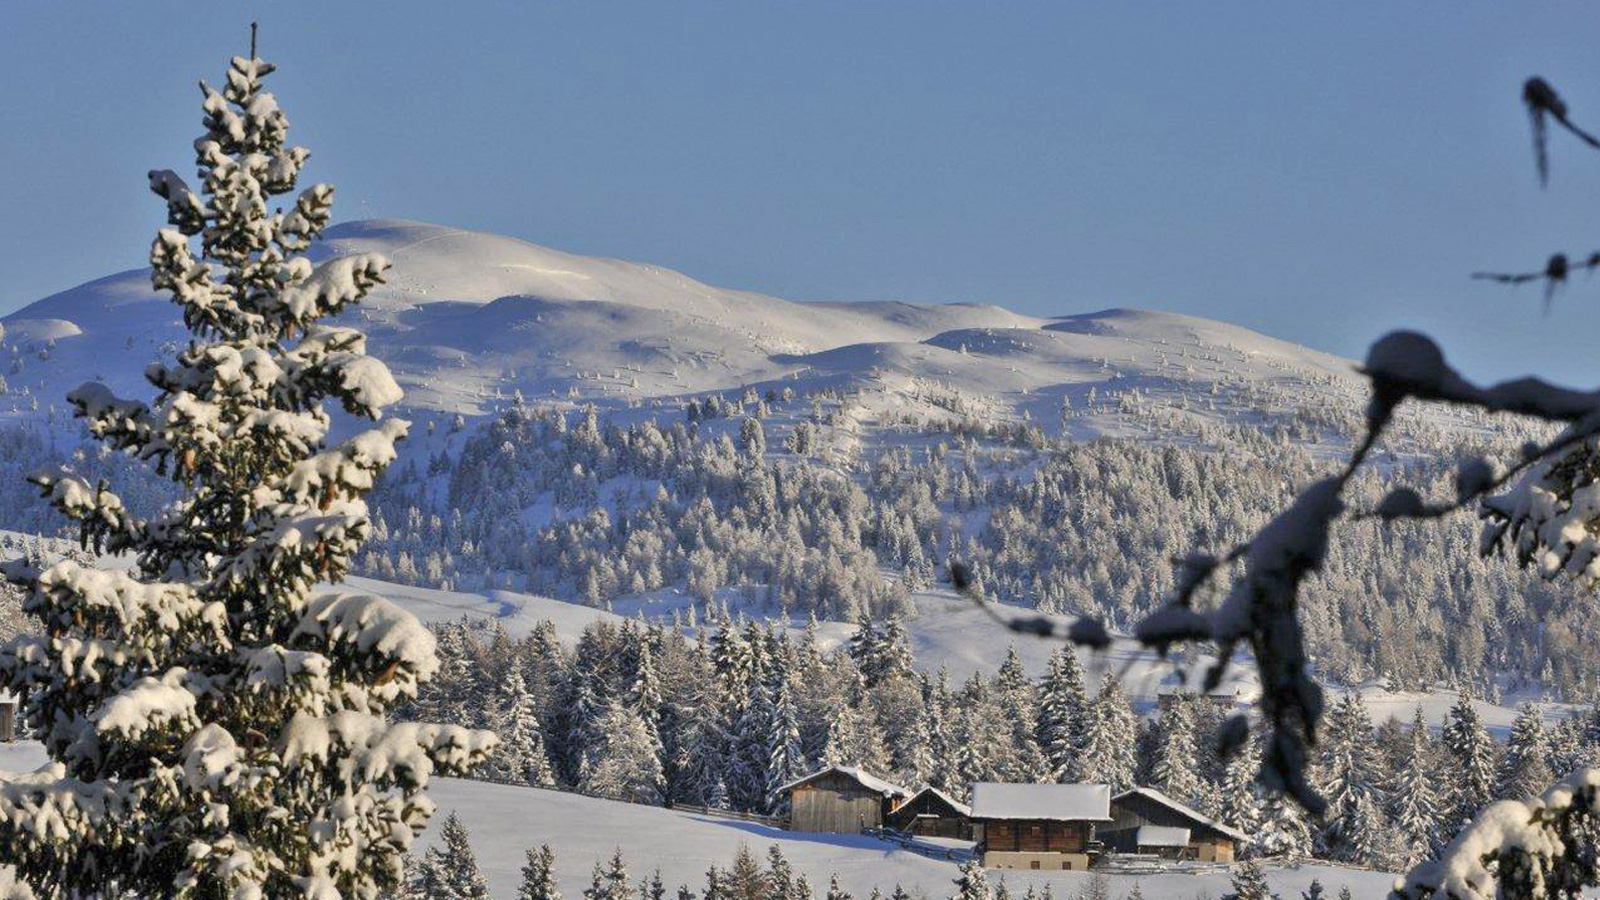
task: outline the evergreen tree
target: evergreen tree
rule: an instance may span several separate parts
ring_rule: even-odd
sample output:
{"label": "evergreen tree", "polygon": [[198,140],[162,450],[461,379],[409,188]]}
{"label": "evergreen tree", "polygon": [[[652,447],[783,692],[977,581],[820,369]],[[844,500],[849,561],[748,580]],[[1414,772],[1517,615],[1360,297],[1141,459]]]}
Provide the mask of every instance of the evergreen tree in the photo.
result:
{"label": "evergreen tree", "polygon": [[408,424],[392,417],[330,448],[327,400],[356,417],[377,420],[402,394],[382,362],[367,356],[360,331],[319,321],[353,307],[382,279],[389,262],[374,253],[330,258],[315,266],[303,254],[331,219],[332,187],[320,184],[299,193],[288,212],[268,213],[270,198],[292,192],[309,151],[286,145],[288,120],[261,81],[274,67],[253,57],[233,59],[222,91],[202,84],[205,133],[194,143],[200,192],[169,170],[151,172],[150,187],[167,202],[168,223],[151,245],[152,286],[173,296],[193,337],[175,360],[151,365],[144,374],[157,393],[152,405],[118,398],[102,383],[85,384],[67,397],[92,436],[176,482],[181,496],[148,520],[136,517],[109,488],[60,471],[33,479],[55,508],[77,522],[83,544],[135,560],[132,570],[93,569],[69,558],[47,566],[23,560],[5,565],[5,578],[26,588],[43,633],[18,638],[0,660],[0,685],[22,696],[22,717],[58,766],[30,776],[29,802],[9,804],[0,827],[0,859],[43,896],[240,897],[312,894],[368,897],[399,888],[404,856],[428,818],[427,774],[460,773],[488,757],[494,737],[449,726],[387,723],[385,710],[412,697],[437,670],[433,636],[409,614],[379,597],[315,590],[316,583],[341,581],[371,528],[363,497],[394,457]]}
{"label": "evergreen tree", "polygon": [[1231,893],[1224,895],[1224,900],[1276,900],[1277,895],[1273,894],[1268,887],[1265,876],[1258,863],[1251,861],[1247,861],[1234,868],[1231,874]]}
{"label": "evergreen tree", "polygon": [[1202,792],[1199,774],[1197,742],[1191,704],[1182,696],[1170,696],[1163,705],[1156,725],[1156,739],[1155,754],[1151,767],[1151,784],[1174,799],[1187,804],[1197,804]]}
{"label": "evergreen tree", "polygon": [[603,865],[597,860],[592,871],[591,886],[583,891],[584,900],[633,900],[629,884],[629,878],[620,848],[616,848],[609,864]]}
{"label": "evergreen tree", "polygon": [[1293,858],[1310,857],[1313,847],[1311,828],[1301,807],[1280,791],[1272,791],[1263,802],[1260,828],[1255,843],[1256,852],[1264,856],[1285,856]]}
{"label": "evergreen tree", "polygon": [[551,847],[546,844],[536,848],[529,848],[526,852],[526,861],[521,871],[522,879],[518,889],[517,900],[563,900],[555,882],[554,867],[555,856]]}
{"label": "evergreen tree", "polygon": [[488,900],[489,895],[486,881],[478,866],[465,828],[453,812],[446,817],[440,831],[440,845],[429,849],[422,860],[419,882],[423,887],[425,900]]}
{"label": "evergreen tree", "polygon": [[503,690],[502,743],[494,764],[497,775],[515,782],[542,787],[555,786],[554,774],[546,750],[534,698],[529,694],[520,668],[514,665],[508,668]]}
{"label": "evergreen tree", "polygon": [[1099,694],[1084,712],[1082,743],[1076,765],[1075,778],[1084,782],[1108,784],[1114,795],[1133,787],[1137,768],[1137,748],[1138,720],[1120,687],[1120,682],[1114,672],[1106,672]]}
{"label": "evergreen tree", "polygon": [[953,900],[992,900],[993,896],[985,871],[975,858],[960,865],[958,877],[954,881],[956,891]]}
{"label": "evergreen tree", "polygon": [[1326,900],[1326,892],[1320,880],[1314,878],[1309,886],[1307,891],[1302,893],[1302,900]]}
{"label": "evergreen tree", "polygon": [[769,715],[764,731],[767,737],[765,776],[765,809],[770,814],[779,814],[787,801],[780,788],[805,774],[804,760],[800,747],[800,730],[787,676],[778,679],[776,698],[769,708]]}
{"label": "evergreen tree", "polygon": [[659,746],[652,738],[643,720],[631,710],[614,701],[600,721],[595,743],[585,754],[588,760],[583,767],[584,777],[579,786],[586,792],[600,796],[657,805],[663,802],[664,778],[660,763]]}
{"label": "evergreen tree", "polygon": [[723,882],[726,897],[730,900],[776,900],[768,894],[767,878],[755,856],[748,846],[741,844],[735,855],[732,865],[725,873]]}
{"label": "evergreen tree", "polygon": [[1526,799],[1539,796],[1554,778],[1548,762],[1548,741],[1540,711],[1532,703],[1522,705],[1513,724],[1500,774],[1498,794],[1503,799]]}
{"label": "evergreen tree", "polygon": [[836,874],[830,876],[829,886],[825,896],[824,900],[855,900],[850,893],[842,889]]}
{"label": "evergreen tree", "polygon": [[1068,783],[1091,779],[1087,776],[1080,777],[1079,762],[1088,756],[1085,746],[1089,740],[1090,719],[1083,672],[1073,646],[1065,645],[1051,653],[1046,675],[1041,686],[1037,728],[1038,742],[1048,764],[1050,777],[1057,782]]}
{"label": "evergreen tree", "polygon": [[1402,868],[1407,869],[1435,854],[1441,848],[1441,823],[1443,812],[1434,776],[1437,766],[1432,753],[1426,725],[1419,706],[1414,714],[1405,758],[1395,775],[1390,792],[1389,820],[1398,832]]}
{"label": "evergreen tree", "polygon": [[1451,835],[1472,818],[1493,799],[1497,780],[1497,767],[1494,743],[1472,704],[1472,697],[1464,692],[1452,707],[1442,733],[1443,745],[1449,756],[1448,767],[1454,787],[1453,815],[1443,832]]}
{"label": "evergreen tree", "polygon": [[1328,804],[1320,839],[1321,849],[1333,858],[1365,864],[1371,863],[1374,836],[1369,829],[1377,818],[1381,797],[1374,753],[1373,729],[1364,702],[1359,694],[1353,692],[1345,695],[1335,704],[1325,723],[1321,757],[1317,769],[1319,787]]}
{"label": "evergreen tree", "polygon": [[1219,817],[1223,823],[1253,838],[1247,846],[1238,849],[1248,854],[1254,851],[1255,838],[1259,837],[1264,813],[1264,805],[1259,791],[1257,775],[1261,764],[1261,754],[1257,741],[1249,740],[1244,743],[1227,762],[1221,791]]}

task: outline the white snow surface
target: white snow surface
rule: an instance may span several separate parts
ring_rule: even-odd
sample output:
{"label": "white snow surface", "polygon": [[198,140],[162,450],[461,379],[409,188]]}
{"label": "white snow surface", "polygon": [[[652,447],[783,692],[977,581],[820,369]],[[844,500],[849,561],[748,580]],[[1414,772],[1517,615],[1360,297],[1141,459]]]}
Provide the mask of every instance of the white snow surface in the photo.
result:
{"label": "white snow surface", "polygon": [[[726,867],[741,844],[762,855],[775,842],[822,896],[830,874],[838,873],[844,888],[863,898],[875,884],[887,891],[898,882],[914,895],[940,900],[953,894],[956,863],[932,859],[865,836],[794,833],[748,822],[590,798],[554,791],[455,779],[434,779],[428,792],[439,808],[417,851],[436,842],[439,822],[452,810],[463,820],[494,900],[514,900],[525,849],[547,843],[554,847],[560,889],[565,897],[582,897],[594,860],[608,858],[620,843],[634,881],[659,868],[670,891],[681,883],[700,891],[708,866]],[[1268,882],[1282,897],[1297,897],[1316,877],[1336,897],[1340,886],[1348,884],[1356,898],[1383,897],[1396,876],[1320,864],[1266,868]],[[1113,898],[1126,895],[1137,882],[1148,900],[1191,900],[1198,895],[1223,896],[1230,886],[1226,873],[1211,871],[1139,876],[1109,875]],[[1006,871],[1006,883],[1018,894],[1029,884],[1053,884],[1056,897],[1072,897],[1089,875],[1081,872],[1038,873]],[[47,762],[42,746],[34,742],[0,743],[0,773],[28,773]]]}

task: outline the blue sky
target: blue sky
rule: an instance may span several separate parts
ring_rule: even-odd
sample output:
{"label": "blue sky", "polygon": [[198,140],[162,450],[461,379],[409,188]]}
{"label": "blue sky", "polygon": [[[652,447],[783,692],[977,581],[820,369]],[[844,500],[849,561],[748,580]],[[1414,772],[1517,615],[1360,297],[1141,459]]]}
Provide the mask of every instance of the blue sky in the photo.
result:
{"label": "blue sky", "polygon": [[1042,315],[1135,305],[1217,317],[1351,356],[1392,326],[1422,327],[1472,376],[1540,373],[1575,383],[1600,381],[1600,280],[1574,283],[1543,318],[1537,287],[1515,291],[1467,280],[1474,268],[1536,269],[1550,252],[1600,249],[1600,155],[1557,139],[1550,190],[1537,189],[1518,88],[1537,72],[1561,89],[1578,120],[1600,127],[1600,21],[1586,4],[1340,2],[1104,3],[507,3],[310,3],[172,3],[13,3],[0,44],[0,155],[7,177],[0,227],[0,312],[106,273],[140,265],[162,207],[143,185],[148,168],[186,169],[199,118],[196,78],[219,78],[228,55],[243,51],[252,11],[296,140],[313,149],[310,177],[339,185],[338,218],[404,217],[505,233],[570,251],[657,262],[710,282],[801,299],[983,300]]}

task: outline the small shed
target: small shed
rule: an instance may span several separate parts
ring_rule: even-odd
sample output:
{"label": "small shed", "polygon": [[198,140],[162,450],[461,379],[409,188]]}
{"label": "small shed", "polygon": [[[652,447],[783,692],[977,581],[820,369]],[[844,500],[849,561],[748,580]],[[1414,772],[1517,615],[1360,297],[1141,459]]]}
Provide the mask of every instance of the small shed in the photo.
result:
{"label": "small shed", "polygon": [[929,786],[922,789],[889,814],[889,826],[896,830],[914,835],[966,839],[971,837],[971,808],[938,789]]}
{"label": "small shed", "polygon": [[830,766],[784,785],[778,790],[789,798],[789,829],[793,831],[820,833],[860,833],[864,828],[882,828],[891,813],[911,796],[908,790],[871,774],[856,766]]}
{"label": "small shed", "polygon": [[1096,836],[1097,824],[1110,822],[1110,787],[1102,784],[1023,784],[975,783],[972,789],[971,816],[982,865],[990,868],[1086,870],[1103,849]]}
{"label": "small shed", "polygon": [[[1165,857],[1213,862],[1230,862],[1234,860],[1238,844],[1249,841],[1248,835],[1204,815],[1154,788],[1136,787],[1111,799],[1112,823],[1101,832],[1108,849],[1129,853],[1155,853]],[[1172,845],[1179,831],[1186,833],[1186,840],[1181,848]]]}

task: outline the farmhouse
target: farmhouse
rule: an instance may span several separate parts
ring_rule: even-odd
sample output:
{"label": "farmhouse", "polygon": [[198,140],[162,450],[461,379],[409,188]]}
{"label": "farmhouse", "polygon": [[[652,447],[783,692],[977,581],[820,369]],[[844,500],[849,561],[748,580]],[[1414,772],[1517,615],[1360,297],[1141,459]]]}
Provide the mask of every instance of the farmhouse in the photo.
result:
{"label": "farmhouse", "polygon": [[780,787],[779,792],[788,796],[790,810],[789,829],[793,831],[824,833],[858,833],[865,828],[882,828],[890,813],[911,796],[906,789],[874,776],[857,767],[830,766]]}
{"label": "farmhouse", "polygon": [[1017,784],[979,783],[972,786],[971,814],[981,865],[991,868],[1066,870],[1087,870],[1103,847],[1096,839],[1096,825],[1110,821],[1110,787],[1099,784]]}
{"label": "farmhouse", "polygon": [[1250,840],[1247,835],[1207,817],[1153,788],[1137,787],[1111,799],[1112,822],[1100,833],[1107,848],[1124,853],[1150,853],[1168,858],[1223,862],[1234,861],[1237,844]]}
{"label": "farmhouse", "polygon": [[971,808],[933,787],[925,787],[889,814],[888,820],[889,826],[899,831],[915,835],[964,839],[969,839],[971,832]]}

